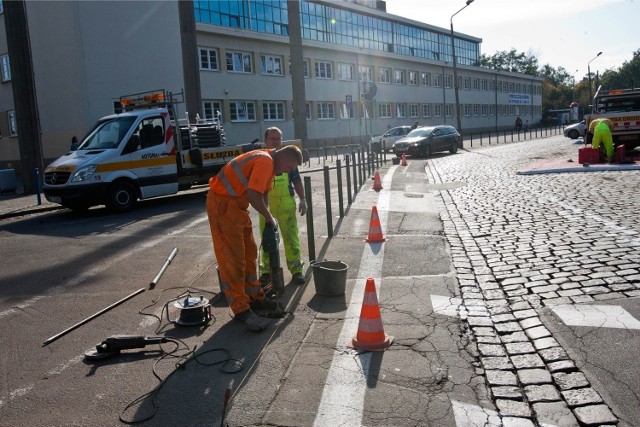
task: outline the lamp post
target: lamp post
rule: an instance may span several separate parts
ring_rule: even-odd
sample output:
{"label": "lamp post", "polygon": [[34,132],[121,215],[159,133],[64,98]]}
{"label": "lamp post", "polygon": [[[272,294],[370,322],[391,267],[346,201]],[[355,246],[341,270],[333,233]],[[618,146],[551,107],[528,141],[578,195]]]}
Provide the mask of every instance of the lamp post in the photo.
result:
{"label": "lamp post", "polygon": [[578,69],[576,69],[572,76],[573,84],[572,95],[573,101],[576,101],[576,97],[575,95],[576,91],[576,87],[575,76],[578,71]]}
{"label": "lamp post", "polygon": [[[597,53],[597,54],[593,59],[588,62],[588,74],[589,94],[589,103],[591,104],[593,100],[592,99],[592,85],[591,80],[590,63],[594,60],[598,58],[603,52],[602,51]],[[591,113],[593,109],[593,108],[592,104],[591,107]]]}
{"label": "lamp post", "polygon": [[454,35],[453,22],[453,17],[459,13],[472,3],[475,0],[467,0],[465,5],[451,16],[450,20],[451,38],[451,43],[453,59],[454,83],[455,100],[456,106],[457,129],[460,135],[462,143],[463,138],[462,133],[461,120],[459,98],[458,90],[457,71],[455,49]]}

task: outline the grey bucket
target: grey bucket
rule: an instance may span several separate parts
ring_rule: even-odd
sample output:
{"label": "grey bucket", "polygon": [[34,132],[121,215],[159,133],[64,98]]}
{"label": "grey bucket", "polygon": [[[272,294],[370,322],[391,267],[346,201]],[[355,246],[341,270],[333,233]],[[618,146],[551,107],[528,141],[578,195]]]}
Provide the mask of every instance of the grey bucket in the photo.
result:
{"label": "grey bucket", "polygon": [[340,261],[326,261],[314,262],[311,263],[313,274],[316,293],[323,296],[337,296],[345,294],[346,285],[346,281],[348,266],[344,263]]}

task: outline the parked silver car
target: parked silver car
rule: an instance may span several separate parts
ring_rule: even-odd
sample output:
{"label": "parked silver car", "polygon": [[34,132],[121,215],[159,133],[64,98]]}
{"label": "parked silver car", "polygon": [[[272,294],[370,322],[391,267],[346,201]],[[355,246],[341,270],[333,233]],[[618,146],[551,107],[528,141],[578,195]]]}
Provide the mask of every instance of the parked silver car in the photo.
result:
{"label": "parked silver car", "polygon": [[411,130],[411,126],[398,126],[390,129],[382,135],[372,137],[370,141],[371,146],[374,151],[379,152],[383,146],[389,151],[392,147],[394,142],[401,138],[407,135]]}
{"label": "parked silver car", "polygon": [[581,120],[583,121],[567,126],[564,130],[564,136],[572,139],[576,139],[581,136],[585,136],[587,126],[585,120]]}

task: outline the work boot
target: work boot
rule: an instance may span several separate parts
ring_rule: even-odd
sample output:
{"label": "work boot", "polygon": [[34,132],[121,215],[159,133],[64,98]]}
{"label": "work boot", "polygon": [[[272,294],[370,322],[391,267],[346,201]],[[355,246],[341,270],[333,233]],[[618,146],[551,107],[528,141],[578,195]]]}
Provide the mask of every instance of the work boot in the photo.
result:
{"label": "work boot", "polygon": [[251,309],[246,310],[246,311],[236,314],[233,319],[241,323],[243,323],[248,330],[255,332],[263,331],[265,329],[270,325],[271,321],[267,319],[260,317],[254,313]]}
{"label": "work boot", "polygon": [[262,300],[258,300],[250,301],[250,306],[253,311],[259,316],[273,318],[282,318],[284,315],[284,309],[276,298],[271,298],[267,297]]}
{"label": "work boot", "polygon": [[304,284],[306,280],[305,279],[304,275],[300,272],[293,274],[292,279],[293,283],[300,285]]}

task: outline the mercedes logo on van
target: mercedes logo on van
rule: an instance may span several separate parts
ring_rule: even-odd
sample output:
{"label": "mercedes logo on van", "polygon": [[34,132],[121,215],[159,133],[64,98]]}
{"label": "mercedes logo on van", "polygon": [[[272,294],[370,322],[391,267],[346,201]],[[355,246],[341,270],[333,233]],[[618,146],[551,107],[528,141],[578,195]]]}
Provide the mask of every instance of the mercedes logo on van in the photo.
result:
{"label": "mercedes logo on van", "polygon": [[51,180],[51,184],[54,184],[55,185],[57,181],[57,173],[52,173],[50,180]]}

